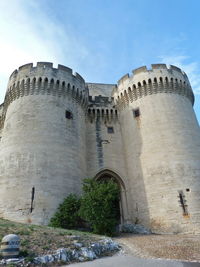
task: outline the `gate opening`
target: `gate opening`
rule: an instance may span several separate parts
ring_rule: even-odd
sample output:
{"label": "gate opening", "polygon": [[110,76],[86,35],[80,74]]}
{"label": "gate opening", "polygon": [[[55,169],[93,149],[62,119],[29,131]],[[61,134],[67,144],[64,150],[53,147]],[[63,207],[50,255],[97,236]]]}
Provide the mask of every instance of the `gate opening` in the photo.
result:
{"label": "gate opening", "polygon": [[124,208],[126,205],[126,200],[125,189],[124,184],[122,180],[118,175],[113,172],[109,170],[105,170],[103,171],[102,171],[95,176],[95,180],[99,182],[106,182],[111,181],[115,183],[116,183],[119,188],[120,194],[119,199],[115,201],[114,207],[116,211],[116,219],[119,225],[124,223]]}

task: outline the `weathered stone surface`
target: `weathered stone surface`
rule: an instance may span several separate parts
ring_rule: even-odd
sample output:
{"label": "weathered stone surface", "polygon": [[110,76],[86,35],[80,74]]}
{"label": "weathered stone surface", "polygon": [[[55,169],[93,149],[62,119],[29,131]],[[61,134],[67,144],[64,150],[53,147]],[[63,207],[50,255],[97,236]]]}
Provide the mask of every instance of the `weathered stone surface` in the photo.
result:
{"label": "weathered stone surface", "polygon": [[11,259],[6,259],[0,260],[0,265],[11,265],[24,266],[24,258],[9,258]]}
{"label": "weathered stone surface", "polygon": [[128,233],[143,234],[151,234],[151,231],[150,230],[145,228],[143,225],[137,224],[123,224],[121,228],[121,232]]}
{"label": "weathered stone surface", "polygon": [[74,242],[74,246],[77,248],[80,248],[84,245],[82,243]]}
{"label": "weathered stone surface", "polygon": [[84,257],[85,259],[92,260],[97,258],[96,253],[95,255],[94,250],[93,252],[90,248],[82,247],[80,250],[80,255]]}
{"label": "weathered stone surface", "polygon": [[100,257],[105,255],[105,253],[117,251],[120,249],[118,243],[115,242],[111,239],[103,239],[103,240],[97,243],[91,244],[91,246],[87,247],[77,247],[77,248],[73,250],[69,249],[61,248],[56,251],[55,254],[49,255],[40,256],[35,258],[34,261],[35,264],[40,264],[45,263],[45,264],[54,262],[58,262],[62,261],[63,262],[80,261],[80,262],[84,261],[93,260]]}

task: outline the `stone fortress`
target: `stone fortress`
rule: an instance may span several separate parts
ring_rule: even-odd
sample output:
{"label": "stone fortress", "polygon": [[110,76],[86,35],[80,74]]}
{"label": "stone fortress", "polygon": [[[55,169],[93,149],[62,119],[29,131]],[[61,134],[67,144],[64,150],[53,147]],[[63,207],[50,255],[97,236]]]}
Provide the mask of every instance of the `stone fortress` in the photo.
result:
{"label": "stone fortress", "polygon": [[38,62],[36,67],[29,63],[22,66],[11,74],[4,102],[0,107],[0,217],[16,221],[40,224],[47,224],[59,205],[69,193],[81,194],[82,180],[89,177],[99,180],[104,179],[112,179],[118,183],[121,192],[120,205],[121,223],[140,223],[158,233],[166,232],[171,233],[198,233],[200,228],[200,129],[193,110],[194,96],[188,78],[183,71],[172,65],[168,68],[165,64],[153,64],[151,69],[143,67],[134,70],[132,75],[125,75],[115,84],[86,83],[78,73],[73,73],[71,69],[62,65],[55,69],[52,63],[44,62]]}

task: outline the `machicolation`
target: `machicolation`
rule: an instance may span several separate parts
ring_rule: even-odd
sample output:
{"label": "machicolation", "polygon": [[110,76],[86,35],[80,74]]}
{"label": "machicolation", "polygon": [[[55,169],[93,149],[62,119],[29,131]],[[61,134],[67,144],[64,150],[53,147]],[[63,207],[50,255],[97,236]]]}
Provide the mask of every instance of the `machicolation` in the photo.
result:
{"label": "machicolation", "polygon": [[186,74],[178,68],[172,65],[168,69],[165,64],[152,64],[152,69],[148,70],[146,66],[141,67],[137,69],[133,70],[133,75],[131,76],[127,74],[121,78],[118,82],[118,87],[113,90],[113,95],[115,95],[116,100],[119,106],[123,108],[130,102],[132,102],[144,96],[160,93],[170,93],[179,94],[189,98],[193,105],[194,103],[194,96],[188,79]]}

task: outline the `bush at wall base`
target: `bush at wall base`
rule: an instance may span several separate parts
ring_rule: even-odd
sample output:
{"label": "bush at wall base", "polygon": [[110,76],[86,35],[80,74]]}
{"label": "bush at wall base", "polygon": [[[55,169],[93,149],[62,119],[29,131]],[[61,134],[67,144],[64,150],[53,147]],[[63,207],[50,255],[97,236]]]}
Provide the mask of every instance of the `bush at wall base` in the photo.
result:
{"label": "bush at wall base", "polygon": [[81,201],[81,206],[79,212],[80,216],[85,220],[90,223],[91,226],[94,233],[100,234],[104,234],[112,236],[116,233],[116,227],[119,223],[118,218],[119,209],[118,211],[119,195],[119,188],[117,184],[112,181],[108,181],[98,182],[92,179],[85,179],[83,185],[83,195]]}
{"label": "bush at wall base", "polygon": [[80,198],[74,194],[70,194],[69,196],[64,199],[63,203],[60,204],[57,211],[50,221],[49,226],[56,227],[58,227],[68,229],[76,229],[82,226],[82,221],[78,213],[80,207],[81,201],[80,203]]}

